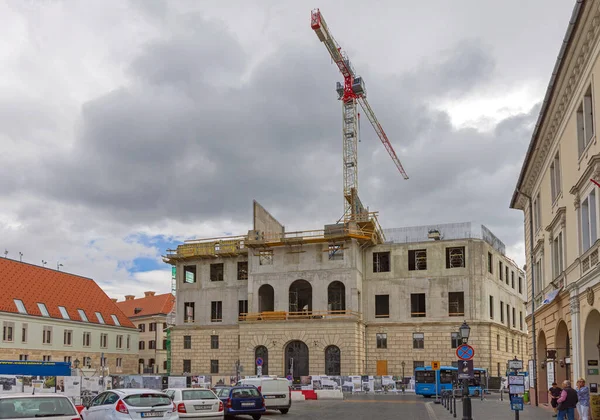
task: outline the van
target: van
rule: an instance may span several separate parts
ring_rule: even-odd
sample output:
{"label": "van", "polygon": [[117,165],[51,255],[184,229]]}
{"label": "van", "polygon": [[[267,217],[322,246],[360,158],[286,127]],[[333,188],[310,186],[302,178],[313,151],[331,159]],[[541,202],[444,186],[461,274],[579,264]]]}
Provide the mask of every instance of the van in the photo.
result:
{"label": "van", "polygon": [[255,385],[261,393],[265,401],[266,408],[269,410],[278,410],[283,414],[287,414],[291,406],[291,388],[287,379],[283,378],[251,378],[241,379],[237,385]]}

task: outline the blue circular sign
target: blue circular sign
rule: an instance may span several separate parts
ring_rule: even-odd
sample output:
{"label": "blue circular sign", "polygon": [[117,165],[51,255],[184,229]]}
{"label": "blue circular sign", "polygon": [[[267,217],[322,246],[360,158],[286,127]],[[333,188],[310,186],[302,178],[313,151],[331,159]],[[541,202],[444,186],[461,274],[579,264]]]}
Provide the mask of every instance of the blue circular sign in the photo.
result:
{"label": "blue circular sign", "polygon": [[471,360],[474,356],[474,348],[467,344],[462,344],[456,349],[456,353],[457,357],[461,360]]}
{"label": "blue circular sign", "polygon": [[258,366],[262,366],[263,364],[263,359],[260,357],[259,356],[256,360],[256,365]]}

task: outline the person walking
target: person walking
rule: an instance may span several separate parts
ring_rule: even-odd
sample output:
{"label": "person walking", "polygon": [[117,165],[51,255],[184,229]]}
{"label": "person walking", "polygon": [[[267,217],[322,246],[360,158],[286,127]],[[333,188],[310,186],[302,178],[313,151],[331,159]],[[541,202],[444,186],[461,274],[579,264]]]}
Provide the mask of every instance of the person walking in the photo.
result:
{"label": "person walking", "polygon": [[581,378],[577,381],[576,387],[578,399],[577,407],[579,415],[580,420],[589,420],[590,402],[590,395],[589,388],[585,384],[585,379]]}
{"label": "person walking", "polygon": [[571,387],[571,383],[568,379],[562,382],[563,388],[561,392],[561,396],[557,399],[558,405],[558,411],[557,420],[574,420],[575,416],[574,415],[576,406],[577,408],[578,399],[577,392]]}
{"label": "person walking", "polygon": [[557,401],[561,394],[562,390],[557,384],[556,382],[553,382],[551,388],[549,388],[550,401],[551,405],[554,410],[554,413],[552,417],[557,417],[558,409],[557,410],[558,403]]}

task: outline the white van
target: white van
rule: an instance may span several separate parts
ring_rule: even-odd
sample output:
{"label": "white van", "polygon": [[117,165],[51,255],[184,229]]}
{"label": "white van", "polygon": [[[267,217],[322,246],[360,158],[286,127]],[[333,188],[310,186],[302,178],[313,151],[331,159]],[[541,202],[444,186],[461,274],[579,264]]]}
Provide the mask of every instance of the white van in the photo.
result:
{"label": "white van", "polygon": [[241,379],[238,384],[241,385],[253,385],[258,388],[265,400],[265,405],[268,410],[278,410],[283,414],[287,414],[291,406],[291,388],[289,385],[289,381],[285,378],[271,378],[265,377],[263,378],[251,378]]}

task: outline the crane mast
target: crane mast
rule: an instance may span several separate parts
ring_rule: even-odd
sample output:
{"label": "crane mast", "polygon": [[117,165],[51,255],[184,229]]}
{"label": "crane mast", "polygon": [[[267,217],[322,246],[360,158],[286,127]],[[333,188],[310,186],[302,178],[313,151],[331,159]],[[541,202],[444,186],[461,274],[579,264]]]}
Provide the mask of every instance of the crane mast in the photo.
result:
{"label": "crane mast", "polygon": [[358,196],[358,152],[357,148],[359,132],[357,103],[360,105],[402,176],[406,179],[409,179],[381,125],[375,115],[366,98],[366,91],[363,79],[357,75],[347,55],[341,48],[331,33],[319,9],[311,11],[311,27],[315,32],[320,41],[324,43],[332,59],[337,66],[344,79],[344,83],[337,82],[336,90],[338,94],[338,99],[342,101],[343,119],[342,129],[343,147],[344,217],[350,220],[357,220],[368,217],[368,213],[363,206]]}

